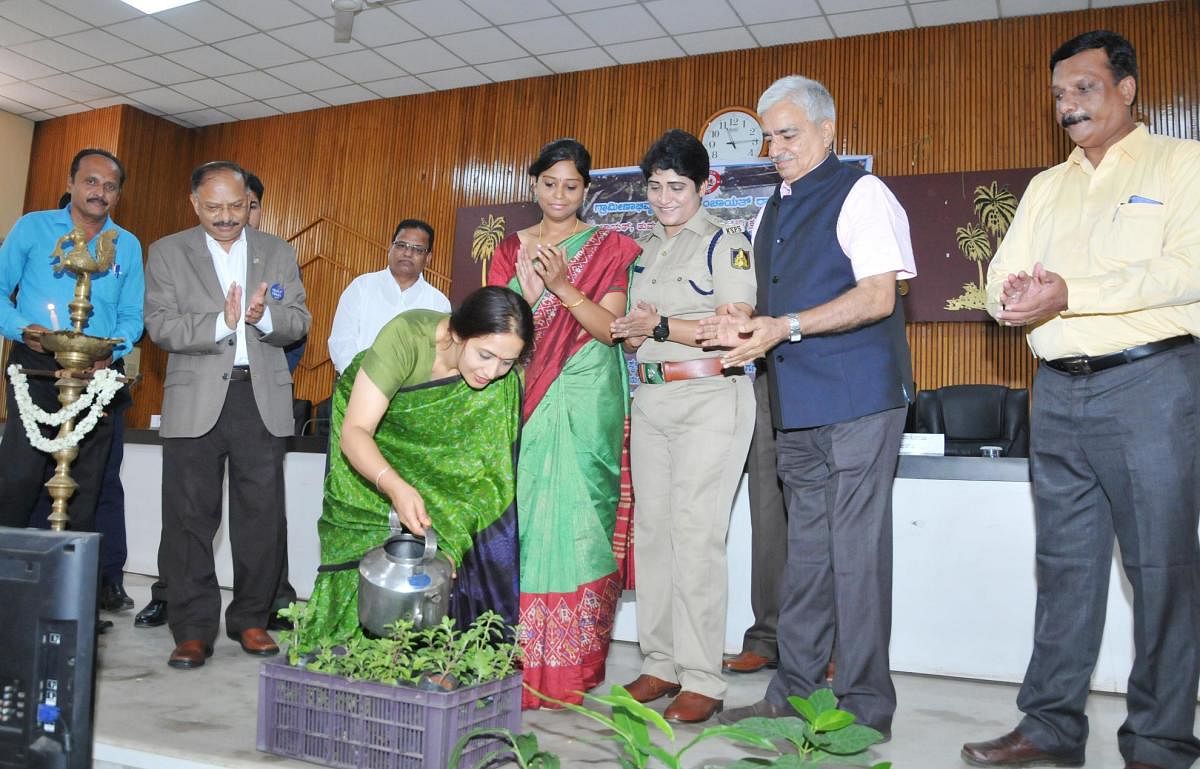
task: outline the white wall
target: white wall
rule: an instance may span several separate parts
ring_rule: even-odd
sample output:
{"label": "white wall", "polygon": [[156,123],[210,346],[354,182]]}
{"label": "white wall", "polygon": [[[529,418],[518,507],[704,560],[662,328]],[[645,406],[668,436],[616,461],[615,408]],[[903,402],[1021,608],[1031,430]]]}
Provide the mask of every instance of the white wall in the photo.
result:
{"label": "white wall", "polygon": [[25,190],[28,176],[34,123],[26,119],[0,110],[0,181],[0,223],[0,238],[4,237],[23,212]]}

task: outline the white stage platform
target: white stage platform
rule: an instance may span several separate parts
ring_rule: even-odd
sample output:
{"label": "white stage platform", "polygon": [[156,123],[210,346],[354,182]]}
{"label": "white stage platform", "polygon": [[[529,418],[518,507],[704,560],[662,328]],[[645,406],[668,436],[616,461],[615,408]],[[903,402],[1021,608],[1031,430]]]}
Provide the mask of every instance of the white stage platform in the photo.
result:
{"label": "white stage platform", "polygon": [[[1008,682],[1021,681],[1031,652],[1035,597],[1033,506],[1025,459],[902,456],[894,491],[894,559],[892,668],[899,671]],[[127,497],[128,571],[154,575],[161,520],[161,450],[156,433],[131,430],[122,475]],[[309,596],[319,559],[316,525],[320,512],[325,456],[309,450],[294,450],[286,455],[286,484],[291,582],[301,597]],[[1098,691],[1124,692],[1132,657],[1132,619],[1130,591],[1114,555],[1110,584],[1106,628],[1092,685]],[[728,539],[729,595],[725,634],[726,652],[739,652],[744,630],[754,622],[750,602],[750,533],[748,497],[744,481],[735,501]],[[619,603],[613,638],[636,642],[635,594],[627,590]],[[218,579],[223,586],[232,585],[232,570],[226,526],[220,528],[216,547]],[[299,445],[309,448],[315,439],[300,439]]]}

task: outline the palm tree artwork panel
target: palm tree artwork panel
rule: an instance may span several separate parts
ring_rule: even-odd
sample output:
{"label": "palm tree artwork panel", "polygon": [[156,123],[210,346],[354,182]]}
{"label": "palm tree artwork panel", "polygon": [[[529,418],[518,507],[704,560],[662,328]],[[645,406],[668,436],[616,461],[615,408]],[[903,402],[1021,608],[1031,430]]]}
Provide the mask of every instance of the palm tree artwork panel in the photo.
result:
{"label": "palm tree artwork panel", "polygon": [[1030,179],[1043,169],[1028,169],[906,176],[882,178],[895,194],[908,215],[919,276],[902,290],[907,320],[911,322],[990,321],[985,309],[985,282],[988,265],[1008,230],[1020,199]]}

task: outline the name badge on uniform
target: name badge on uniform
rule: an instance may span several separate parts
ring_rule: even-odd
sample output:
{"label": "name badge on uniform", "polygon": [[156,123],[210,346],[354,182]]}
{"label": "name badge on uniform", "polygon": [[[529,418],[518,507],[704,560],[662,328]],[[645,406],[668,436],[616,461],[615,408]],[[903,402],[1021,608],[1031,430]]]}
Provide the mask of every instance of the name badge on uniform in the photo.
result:
{"label": "name badge on uniform", "polygon": [[283,286],[279,283],[275,283],[270,286],[269,291],[271,298],[276,301],[282,301],[285,296],[285,291]]}
{"label": "name badge on uniform", "polygon": [[742,270],[749,270],[751,267],[748,251],[743,248],[730,248],[730,264],[733,269]]}

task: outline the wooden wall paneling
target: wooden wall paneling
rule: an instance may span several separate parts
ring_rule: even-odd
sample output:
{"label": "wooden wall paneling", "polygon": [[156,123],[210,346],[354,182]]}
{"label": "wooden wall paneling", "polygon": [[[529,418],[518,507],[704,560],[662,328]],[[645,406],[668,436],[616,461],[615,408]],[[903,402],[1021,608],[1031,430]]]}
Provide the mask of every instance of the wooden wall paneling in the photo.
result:
{"label": "wooden wall paneling", "polygon": [[[25,211],[43,210],[55,207],[60,196],[65,192],[70,163],[76,153],[86,147],[100,148],[118,155],[120,132],[122,121],[122,106],[114,106],[86,113],[87,119],[74,115],[58,119],[39,122],[35,126],[31,150],[30,170],[25,195]],[[127,206],[123,198],[113,212],[114,218],[120,222]]]}
{"label": "wooden wall paneling", "polygon": [[[340,287],[354,275],[381,267],[380,248],[401,216],[427,218],[439,234],[430,270],[448,274],[455,211],[463,206],[520,199],[529,194],[524,170],[545,140],[573,135],[588,145],[596,168],[633,165],[656,136],[672,126],[699,132],[703,120],[719,108],[736,104],[755,108],[759,93],[777,76],[796,72],[821,80],[831,89],[839,108],[838,150],[876,155],[875,173],[886,176],[1045,166],[1061,162],[1071,149],[1065,133],[1054,123],[1049,94],[1049,54],[1064,40],[1086,29],[1109,28],[1127,35],[1138,49],[1142,74],[1138,108],[1154,132],[1198,138],[1200,128],[1200,2],[1175,1],[928,28],[643,63],[348,105],[191,130],[192,152],[174,157],[177,169],[160,173],[185,179],[194,163],[217,158],[235,159],[261,175],[267,186],[263,229],[288,238],[319,219],[344,224],[362,237],[326,225],[295,240],[301,264],[327,259],[307,285],[316,333],[329,326]],[[910,325],[918,385],[925,388],[966,381],[1029,382],[1033,362],[1020,334],[989,324]],[[107,117],[100,112],[42,122],[36,131],[30,197],[43,207],[49,194],[36,185],[60,185],[65,147],[76,148],[84,135],[101,136]],[[330,391],[331,377],[322,339],[313,339],[297,379],[297,393],[317,401]],[[138,396],[138,414],[156,410],[158,394],[148,385]],[[150,354],[147,368],[162,365]],[[917,224],[921,211],[908,212]]]}
{"label": "wooden wall paneling", "polygon": [[[188,200],[190,169],[182,167],[180,160],[190,156],[195,137],[191,130],[125,105],[121,105],[121,124],[117,153],[129,170],[129,181],[123,193],[119,223],[139,237],[145,254],[153,242],[165,236],[191,226],[196,222],[194,212]],[[166,365],[166,354],[144,335],[141,341],[140,380],[133,389],[134,401],[126,417],[129,426],[148,427],[151,414],[159,412]]]}

